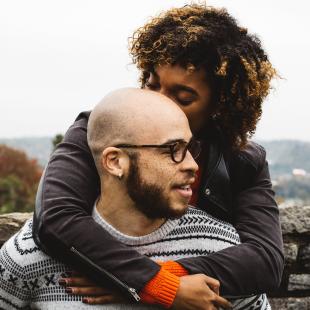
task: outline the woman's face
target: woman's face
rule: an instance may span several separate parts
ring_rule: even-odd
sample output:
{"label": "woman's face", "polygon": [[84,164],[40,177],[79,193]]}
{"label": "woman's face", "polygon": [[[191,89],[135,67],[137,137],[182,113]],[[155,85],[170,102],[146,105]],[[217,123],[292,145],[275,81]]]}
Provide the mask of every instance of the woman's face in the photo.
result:
{"label": "woman's face", "polygon": [[164,65],[162,66],[156,66],[146,82],[145,87],[146,88],[163,94],[170,98],[179,105],[188,118],[191,129],[194,134],[198,134],[204,127],[211,114],[211,92],[205,76],[205,71],[201,69],[193,71],[189,71],[178,65]]}

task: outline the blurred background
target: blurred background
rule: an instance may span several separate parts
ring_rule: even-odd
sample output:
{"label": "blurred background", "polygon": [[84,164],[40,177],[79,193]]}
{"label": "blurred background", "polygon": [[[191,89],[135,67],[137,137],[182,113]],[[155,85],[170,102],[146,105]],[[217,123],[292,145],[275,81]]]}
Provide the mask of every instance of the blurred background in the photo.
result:
{"label": "blurred background", "polygon": [[[123,1],[81,0],[28,1],[4,0],[0,3],[0,213],[33,210],[35,193],[38,181],[52,151],[80,111],[89,110],[110,90],[126,86],[138,86],[138,73],[128,54],[128,37],[151,17],[171,7],[182,6],[190,2],[174,0]],[[217,7],[224,7],[244,26],[251,32],[257,34],[282,78],[274,82],[274,88],[265,103],[263,116],[260,122],[254,139],[266,148],[273,183],[279,204],[310,205],[310,107],[308,98],[310,62],[310,45],[306,32],[310,27],[308,15],[310,5],[305,1],[275,1],[219,0],[206,2]]]}

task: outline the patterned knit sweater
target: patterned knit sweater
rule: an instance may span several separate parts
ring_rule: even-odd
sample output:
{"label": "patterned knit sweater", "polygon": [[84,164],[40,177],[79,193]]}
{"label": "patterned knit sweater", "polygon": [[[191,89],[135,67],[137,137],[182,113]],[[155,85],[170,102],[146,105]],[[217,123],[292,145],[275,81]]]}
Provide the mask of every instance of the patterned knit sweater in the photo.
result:
{"label": "patterned knit sweater", "polygon": [[[71,269],[62,263],[51,258],[41,251],[35,244],[32,237],[32,220],[28,220],[18,233],[9,239],[0,250],[0,309],[40,309],[44,310],[75,309],[116,309],[120,310],[125,309],[162,309],[162,307],[137,304],[86,305],[81,302],[82,297],[67,294],[64,288],[58,284],[58,279]],[[240,243],[239,237],[235,229],[229,224],[214,218],[200,210],[189,208],[188,212],[179,219],[166,221],[159,229],[145,236],[135,237],[125,235],[118,231],[105,221],[94,207],[93,218],[113,236],[129,246],[133,247],[139,252],[155,260],[164,261],[196,256],[206,255]],[[258,309],[267,310],[271,309],[265,294],[232,301],[235,309]]]}

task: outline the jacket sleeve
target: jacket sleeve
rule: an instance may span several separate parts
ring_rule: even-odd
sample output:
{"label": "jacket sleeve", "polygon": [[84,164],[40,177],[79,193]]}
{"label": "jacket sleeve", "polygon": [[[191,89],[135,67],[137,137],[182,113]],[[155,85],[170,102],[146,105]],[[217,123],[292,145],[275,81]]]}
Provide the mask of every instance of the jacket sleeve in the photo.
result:
{"label": "jacket sleeve", "polygon": [[269,292],[277,289],[280,284],[284,264],[283,249],[283,244],[279,218],[279,211],[276,203],[274,199],[274,193],[272,189],[267,161],[265,158],[265,151],[260,147],[259,152],[263,155],[263,159],[261,163],[254,179],[235,195],[234,200],[234,215],[233,224],[239,233],[242,244],[228,248],[205,257],[201,257],[178,260],[190,273],[204,273],[219,280],[221,284],[221,295],[226,296],[230,295],[237,296],[258,293]]}
{"label": "jacket sleeve", "polygon": [[[93,159],[87,143],[87,128],[88,114],[81,114],[67,132],[62,143],[60,143],[52,155],[43,175],[37,196],[33,230],[35,241],[44,251],[57,258],[68,263],[78,261],[81,267],[80,269],[98,279],[98,272],[92,271],[89,264],[107,270],[115,277],[130,287],[140,290],[161,269],[156,263],[123,244],[115,239],[92,219],[91,212],[99,192],[99,179]],[[75,254],[69,250],[73,248],[87,257],[88,263],[78,260]]]}

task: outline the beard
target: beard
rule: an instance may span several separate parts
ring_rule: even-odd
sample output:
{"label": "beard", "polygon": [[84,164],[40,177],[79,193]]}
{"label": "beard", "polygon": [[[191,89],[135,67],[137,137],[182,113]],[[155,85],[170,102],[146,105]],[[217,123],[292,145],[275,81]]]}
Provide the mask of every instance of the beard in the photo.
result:
{"label": "beard", "polygon": [[177,218],[181,216],[186,212],[186,208],[182,211],[172,209],[168,198],[164,196],[164,190],[159,186],[155,184],[149,184],[144,181],[141,176],[140,171],[138,164],[138,158],[137,154],[131,154],[130,156],[131,162],[129,170],[128,177],[126,182],[127,188],[128,193],[130,197],[134,202],[137,209],[147,217],[150,219],[157,219],[162,218],[173,219]]}

